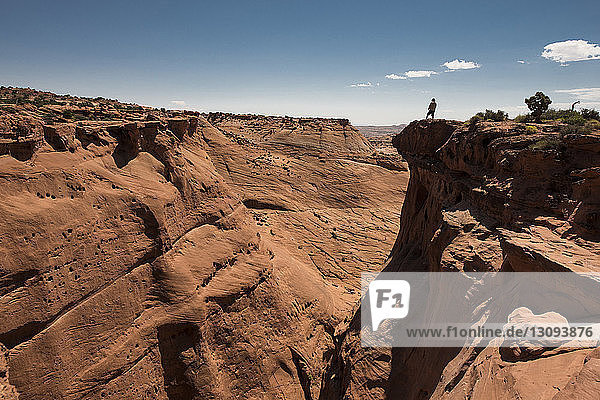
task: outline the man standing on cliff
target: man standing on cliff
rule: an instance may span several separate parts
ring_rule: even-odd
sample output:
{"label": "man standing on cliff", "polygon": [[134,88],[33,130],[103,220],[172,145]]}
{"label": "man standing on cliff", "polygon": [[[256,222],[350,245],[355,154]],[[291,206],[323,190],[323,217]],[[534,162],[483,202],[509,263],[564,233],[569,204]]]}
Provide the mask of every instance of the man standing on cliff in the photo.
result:
{"label": "man standing on cliff", "polygon": [[431,101],[431,102],[429,105],[427,114],[426,119],[431,115],[432,119],[434,119],[434,115],[437,105],[434,97]]}

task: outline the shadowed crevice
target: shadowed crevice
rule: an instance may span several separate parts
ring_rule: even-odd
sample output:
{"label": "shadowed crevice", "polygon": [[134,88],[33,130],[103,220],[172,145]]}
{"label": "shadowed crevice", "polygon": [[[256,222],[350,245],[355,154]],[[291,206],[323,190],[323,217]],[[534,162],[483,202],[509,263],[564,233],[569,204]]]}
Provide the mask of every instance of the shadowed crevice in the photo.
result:
{"label": "shadowed crevice", "polygon": [[200,335],[197,326],[191,323],[182,323],[180,324],[166,324],[159,327],[158,332],[159,349],[161,358],[161,363],[163,371],[164,387],[169,400],[192,400],[198,398],[200,394],[193,380],[194,373],[193,369],[194,365],[199,359],[197,346],[200,341]]}

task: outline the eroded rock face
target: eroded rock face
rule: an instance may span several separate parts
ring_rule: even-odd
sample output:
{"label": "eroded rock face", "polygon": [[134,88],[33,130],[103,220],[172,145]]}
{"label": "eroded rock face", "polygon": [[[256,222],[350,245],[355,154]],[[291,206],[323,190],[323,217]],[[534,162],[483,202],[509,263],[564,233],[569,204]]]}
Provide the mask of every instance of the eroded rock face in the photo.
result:
{"label": "eroded rock face", "polygon": [[[251,126],[229,131],[195,113],[171,113],[121,105],[106,100],[85,100],[95,107],[79,105],[83,100],[69,97],[47,109],[96,116],[96,120],[56,121],[47,125],[28,104],[34,129],[29,129],[21,107],[4,119],[37,144],[28,158],[9,152],[0,156],[0,380],[0,398],[39,399],[206,399],[261,398],[318,399],[337,343],[338,329],[359,299],[359,271],[380,269],[397,235],[398,216],[408,178],[399,159],[391,160],[397,168],[382,168],[370,144],[346,122],[335,120],[300,120],[300,138],[283,123],[283,130],[268,117],[240,117]],[[261,137],[273,122],[274,138]],[[11,141],[12,130],[1,133]]]}
{"label": "eroded rock face", "polygon": [[509,122],[468,125],[455,121],[416,121],[393,140],[402,157],[375,149],[346,121],[164,111],[99,99],[82,99],[24,90],[50,104],[17,106],[0,118],[0,399],[207,399],[260,398],[289,399],[489,399],[598,398],[599,350],[562,348],[506,355],[494,348],[430,349],[366,349],[360,347],[359,280],[362,271],[461,271],[596,271],[600,264],[600,135],[558,135],[556,126],[540,126],[540,134],[526,134],[524,126]]}
{"label": "eroded rock face", "polygon": [[364,136],[345,119],[326,119],[308,118],[274,117],[247,115],[237,115],[222,113],[212,113],[207,115],[207,120],[229,135],[261,144],[267,144],[270,148],[294,154],[326,155],[339,157],[347,154],[366,155],[372,152],[372,147]]}
{"label": "eroded rock face", "polygon": [[[600,271],[600,202],[597,171],[600,164],[600,133],[560,135],[557,126],[541,126],[538,134],[526,134],[524,125],[511,122],[469,125],[454,121],[414,121],[399,135],[394,138],[394,145],[408,162],[411,175],[401,217],[400,232],[384,271]],[[539,399],[564,398],[567,392],[574,398],[591,399],[598,397],[596,355],[597,351],[565,349],[535,352],[524,357],[502,357],[497,348],[429,349],[395,349],[390,352],[360,349],[359,341],[359,313],[342,336],[336,372],[345,376],[337,394],[349,398],[466,399]]]}
{"label": "eroded rock face", "polygon": [[[323,276],[343,289],[340,295],[346,301],[348,293],[354,300],[360,289],[360,272],[378,270],[386,259],[397,232],[399,198],[403,198],[408,176],[403,170],[403,163],[395,158],[391,169],[378,166],[379,160],[388,158],[386,154],[376,153],[352,127],[336,120],[318,120],[301,122],[301,133],[290,132],[289,144],[281,144],[281,132],[273,139],[253,134],[245,136],[244,131],[261,132],[287,120],[268,117],[228,116],[223,120],[217,120],[214,126],[201,125],[198,129],[207,145],[207,150],[217,169],[251,212],[264,234],[305,263],[315,265]],[[322,137],[324,142],[333,142],[339,138],[345,128],[348,143],[362,143],[359,152],[355,146],[345,147],[344,142],[337,142],[338,152],[333,154],[327,145],[322,151],[309,150],[314,146],[313,138]],[[348,312],[355,305],[353,300],[348,304]],[[304,138],[310,138],[307,145]],[[380,249],[378,243],[385,244]]]}

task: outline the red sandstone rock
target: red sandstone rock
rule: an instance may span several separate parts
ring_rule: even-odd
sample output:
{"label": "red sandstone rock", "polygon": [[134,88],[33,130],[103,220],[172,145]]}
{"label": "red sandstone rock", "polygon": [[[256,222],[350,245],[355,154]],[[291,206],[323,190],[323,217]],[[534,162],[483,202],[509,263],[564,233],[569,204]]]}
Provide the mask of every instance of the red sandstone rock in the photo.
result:
{"label": "red sandstone rock", "polygon": [[[0,342],[9,349],[0,348],[0,392],[5,398],[36,399],[109,398],[113,399],[270,398],[318,398],[324,373],[336,346],[336,327],[349,315],[359,297],[359,272],[380,269],[397,235],[398,212],[409,176],[376,165],[372,147],[347,121],[256,117],[226,116],[227,131],[198,115],[166,114],[153,110],[151,121],[136,110],[119,112],[124,120],[57,122],[50,126],[33,116],[40,129],[23,131],[40,143],[27,158],[10,153],[0,157]],[[81,99],[68,97],[51,109],[79,112]],[[92,100],[108,107],[125,107],[105,100]],[[273,128],[273,137],[259,136]],[[19,127],[21,113],[13,117]]]}
{"label": "red sandstone rock", "polygon": [[[452,121],[414,121],[394,140],[394,144],[409,164],[411,176],[401,216],[400,232],[384,271],[600,271],[600,207],[596,169],[600,163],[600,133],[559,135],[557,126],[547,126],[541,134],[527,134],[524,125],[511,122],[468,125]],[[386,357],[360,349],[356,314],[355,322],[342,336],[336,373],[345,376],[335,395],[358,399],[368,398],[447,399],[535,399],[570,398],[594,399],[598,397],[596,351],[585,349],[559,349],[528,354],[527,361],[516,362],[503,359],[497,348],[429,349],[395,349]],[[540,142],[557,144],[549,147],[536,146]]]}
{"label": "red sandstone rock", "polygon": [[[466,125],[456,121],[415,121],[393,140],[403,159],[381,150],[382,141],[367,142],[346,120],[337,120],[163,111],[101,99],[82,99],[22,89],[1,88],[2,96],[15,95],[43,105],[23,104],[0,106],[0,399],[93,398],[127,399],[260,398],[315,399],[497,399],[598,398],[599,349],[547,349],[511,359],[493,347],[452,349],[369,349],[360,347],[359,274],[363,271],[596,271],[600,265],[600,173],[600,134],[558,135],[558,126],[544,125],[538,134],[528,134],[524,125],[510,122]],[[410,183],[407,178],[404,158],[410,167]]]}

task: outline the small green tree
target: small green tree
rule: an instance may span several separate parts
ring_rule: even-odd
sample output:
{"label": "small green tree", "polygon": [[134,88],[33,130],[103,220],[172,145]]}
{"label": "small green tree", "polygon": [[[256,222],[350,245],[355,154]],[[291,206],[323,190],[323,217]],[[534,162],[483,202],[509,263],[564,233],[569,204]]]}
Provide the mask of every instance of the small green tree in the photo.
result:
{"label": "small green tree", "polygon": [[595,120],[600,121],[600,114],[597,110],[584,108],[580,112],[582,117],[586,119],[587,120]]}
{"label": "small green tree", "polygon": [[537,123],[541,122],[541,117],[544,112],[548,110],[549,105],[552,103],[551,99],[542,92],[537,92],[536,94],[530,97],[525,99],[525,103],[531,111],[534,118]]}
{"label": "small green tree", "polygon": [[492,121],[499,122],[504,121],[508,118],[508,114],[501,110],[496,111],[498,112],[491,111],[493,110],[486,109],[485,113],[481,112],[477,114],[482,116],[484,120],[488,121]]}

